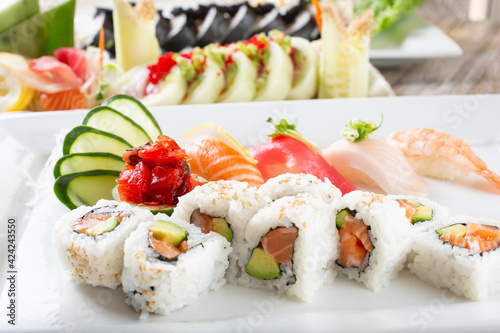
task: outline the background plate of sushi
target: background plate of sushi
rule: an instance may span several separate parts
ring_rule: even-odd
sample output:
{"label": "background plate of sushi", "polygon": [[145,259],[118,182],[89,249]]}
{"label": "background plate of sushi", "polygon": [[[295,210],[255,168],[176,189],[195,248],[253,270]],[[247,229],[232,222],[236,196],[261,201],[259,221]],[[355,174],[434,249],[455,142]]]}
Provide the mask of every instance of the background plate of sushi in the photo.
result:
{"label": "background plate of sushi", "polygon": [[[481,302],[473,302],[427,285],[405,269],[388,287],[376,293],[353,281],[338,276],[333,283],[322,287],[310,303],[298,302],[279,295],[237,286],[227,285],[200,298],[196,304],[177,310],[167,316],[153,315],[144,320],[127,305],[122,291],[76,284],[63,272],[51,240],[53,224],[69,210],[57,200],[52,190],[53,182],[50,155],[62,130],[81,124],[85,111],[62,112],[57,113],[11,114],[0,119],[0,150],[3,154],[0,211],[5,220],[11,218],[16,221],[16,289],[15,299],[17,319],[15,327],[8,324],[6,316],[0,323],[0,330],[68,332],[205,331],[230,332],[302,331],[441,332],[494,331],[500,324],[497,310],[500,305],[500,294]],[[298,128],[302,134],[323,148],[341,137],[341,129],[353,118],[378,120],[383,111],[384,123],[373,137],[386,138],[391,132],[417,127],[438,129],[466,140],[492,170],[500,170],[500,139],[498,130],[500,95],[474,96],[406,97],[392,98],[253,103],[239,104],[236,111],[233,104],[217,105],[161,107],[151,109],[165,133],[183,144],[179,137],[194,126],[212,121],[233,135],[244,147],[251,147],[266,140],[266,135],[272,131],[271,125],[265,122],[268,117],[285,118],[298,121]],[[450,215],[468,214],[472,216],[498,219],[500,192],[479,177],[469,176],[463,180],[451,182],[427,179],[430,189],[430,199],[450,209]],[[7,278],[8,266],[6,250],[0,259],[0,303],[5,308],[13,297],[9,296],[10,282]],[[5,224],[0,232],[2,248],[8,231]]]}
{"label": "background plate of sushi", "polygon": [[[271,1],[267,1],[257,8],[241,10],[245,1],[241,0],[197,1],[155,0],[155,4],[164,18],[157,23],[157,35],[161,45],[168,46],[168,51],[180,52],[184,47],[195,46],[204,46],[209,42],[227,43],[247,39],[250,35],[260,32],[267,32],[273,29],[283,30],[288,35],[303,37],[312,41],[320,37],[311,3],[295,0],[286,1],[279,9],[274,8]],[[434,58],[457,57],[462,54],[462,50],[458,44],[439,29],[414,13],[407,15],[395,22],[393,26],[379,33],[372,38],[369,57],[372,64],[380,68],[405,65],[422,60]],[[97,46],[99,25],[89,24],[97,13],[104,15],[105,11],[96,8],[112,9],[113,0],[88,0],[77,3],[75,22],[78,38],[77,43],[84,46],[92,43]],[[215,40],[208,39],[202,43],[195,38],[196,30],[201,27],[206,18],[210,18],[205,25]],[[217,15],[207,15],[211,3],[218,3]],[[181,42],[167,42],[167,35],[183,36]],[[173,33],[179,29],[191,30],[188,33]],[[188,23],[197,21],[200,27],[195,28]],[[112,25],[105,25],[105,29],[112,29]],[[225,39],[217,38],[223,35],[227,35]],[[109,49],[113,55],[114,46]],[[109,10],[106,15],[112,16]]]}

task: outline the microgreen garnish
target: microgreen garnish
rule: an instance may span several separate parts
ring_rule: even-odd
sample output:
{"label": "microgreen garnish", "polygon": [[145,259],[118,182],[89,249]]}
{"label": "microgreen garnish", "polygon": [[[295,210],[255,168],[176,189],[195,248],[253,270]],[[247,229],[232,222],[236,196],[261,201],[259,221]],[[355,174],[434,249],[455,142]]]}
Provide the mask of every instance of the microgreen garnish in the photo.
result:
{"label": "microgreen garnish", "polygon": [[381,114],[381,121],[378,126],[373,122],[369,120],[365,121],[355,118],[350,121],[349,124],[344,127],[342,131],[342,135],[349,141],[354,142],[359,142],[367,138],[369,134],[378,129],[382,125],[383,119],[383,114]]}
{"label": "microgreen garnish", "polygon": [[287,136],[292,137],[302,142],[314,151],[319,152],[318,147],[317,149],[316,144],[308,140],[301,135],[296,129],[297,123],[289,124],[286,119],[281,119],[278,124],[274,123],[271,117],[266,120],[275,126],[276,131],[268,136],[274,138],[283,135]]}

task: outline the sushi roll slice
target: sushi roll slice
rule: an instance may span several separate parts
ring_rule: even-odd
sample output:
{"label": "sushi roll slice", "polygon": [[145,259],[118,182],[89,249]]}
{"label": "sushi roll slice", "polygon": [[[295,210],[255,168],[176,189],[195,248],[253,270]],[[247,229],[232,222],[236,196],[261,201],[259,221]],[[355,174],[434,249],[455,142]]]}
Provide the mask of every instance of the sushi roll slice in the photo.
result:
{"label": "sushi roll slice", "polygon": [[[284,100],[288,95],[292,87],[293,73],[293,64],[289,54],[290,48],[285,35],[281,38],[278,34],[276,39],[268,38],[261,34],[253,37],[249,40],[249,44],[253,45],[258,49],[252,57],[258,64],[258,75],[256,88],[255,101],[265,101]],[[279,40],[279,43],[274,40]]]}
{"label": "sushi roll slice", "polygon": [[440,226],[418,235],[414,242],[413,249],[414,255],[409,265],[410,271],[424,281],[438,288],[447,288],[457,295],[466,297],[475,301],[484,300],[500,291],[500,277],[496,271],[500,264],[500,222],[495,220],[462,216],[457,216],[449,219],[445,226]]}
{"label": "sushi roll slice", "polygon": [[168,43],[169,34],[171,29],[171,24],[170,19],[166,18],[162,15],[159,15],[159,17],[158,21],[156,25],[156,36],[158,40],[160,47],[163,51],[166,51],[165,45]]}
{"label": "sushi roll slice", "polygon": [[209,9],[201,24],[198,27],[198,32],[196,36],[196,46],[203,47],[209,44],[214,43],[219,43],[225,35],[227,31],[229,24],[228,19],[214,6]]}
{"label": "sushi roll slice", "polygon": [[252,12],[259,16],[262,16],[268,13],[277,7],[270,3],[261,3],[257,5],[253,5],[250,1],[249,5],[249,9],[250,8]]}
{"label": "sushi roll slice", "polygon": [[240,7],[244,6],[248,6],[247,5],[246,3],[236,3],[238,4],[230,5],[215,5],[217,8],[224,16],[225,17],[229,19],[231,17],[235,16]]}
{"label": "sushi roll slice", "polygon": [[354,191],[343,196],[336,215],[336,226],[339,232],[340,246],[340,253],[339,258],[336,262],[339,269],[347,278],[353,279],[366,285],[370,290],[377,291],[388,286],[391,280],[395,278],[404,266],[407,256],[411,249],[412,241],[409,230],[409,224],[402,209],[397,202],[381,195],[358,191]]}
{"label": "sushi roll slice", "polygon": [[313,32],[317,28],[317,24],[313,15],[310,11],[305,10],[295,17],[294,21],[290,23],[290,24],[285,31],[287,35],[305,38],[306,40],[311,40]]}
{"label": "sushi roll slice", "polygon": [[170,31],[163,45],[163,50],[173,52],[180,52],[186,48],[193,47],[196,43],[196,31],[192,25],[188,23],[187,16],[184,12],[170,19],[171,25]]}
{"label": "sushi roll slice", "polygon": [[238,41],[247,40],[251,35],[254,27],[258,19],[258,16],[250,10],[248,4],[242,4],[230,22],[225,35],[221,42],[222,44],[226,44],[233,43]]}
{"label": "sushi roll slice", "polygon": [[429,199],[412,195],[388,195],[387,197],[398,202],[401,208],[403,208],[408,222],[410,223],[412,232],[414,231],[424,231],[444,225],[449,220],[449,208],[440,205]]}
{"label": "sushi roll slice", "polygon": [[243,245],[244,239],[244,232],[247,224],[251,217],[257,212],[260,207],[264,206],[267,202],[264,198],[259,196],[254,187],[247,187],[246,183],[237,181],[217,181],[208,183],[197,187],[187,194],[181,197],[178,204],[174,210],[172,217],[189,221],[193,224],[201,228],[202,232],[207,233],[214,232],[219,234],[226,238],[231,244],[233,251],[229,257],[230,262],[226,277],[228,281],[233,283],[237,277],[242,274],[238,271],[237,262],[239,253]]}
{"label": "sushi roll slice", "polygon": [[308,174],[297,174],[287,173],[267,180],[265,184],[261,185],[258,191],[261,196],[267,196],[273,201],[286,196],[293,196],[302,193],[307,193],[318,196],[320,198],[326,203],[337,203],[340,201],[342,194],[338,188],[331,184],[331,183],[326,177],[324,182],[312,175]]}
{"label": "sushi roll slice", "polygon": [[294,72],[293,76],[292,87],[286,99],[290,100],[307,99],[311,99],[316,95],[318,80],[318,55],[313,48],[308,40],[300,37],[291,37],[290,41],[292,48],[292,55],[294,67]]}
{"label": "sushi roll slice", "polygon": [[305,11],[306,2],[303,0],[301,0],[297,5],[293,6],[284,12],[281,16],[284,22],[288,25],[292,23],[296,18],[300,14]]}
{"label": "sushi roll slice", "polygon": [[225,62],[226,66],[225,71],[225,86],[217,100],[218,103],[248,102],[254,99],[256,91],[257,69],[255,65],[245,53],[237,48],[236,43],[225,48]]}
{"label": "sushi roll slice", "polygon": [[280,15],[278,8],[274,8],[264,15],[260,17],[260,18],[255,25],[251,35],[263,33],[266,34],[273,30],[284,31],[286,30],[286,24]]}
{"label": "sushi roll slice", "polygon": [[188,87],[187,94],[182,104],[194,104],[213,103],[217,100],[225,86],[225,77],[222,68],[223,65],[222,60],[210,52],[210,48],[200,49],[196,47],[193,52],[182,56],[187,60],[179,65],[188,69],[187,73]]}
{"label": "sushi roll slice", "polygon": [[242,276],[238,278],[237,283],[247,287],[278,291],[294,298],[304,301],[311,301],[319,288],[325,283],[331,282],[335,277],[334,261],[337,257],[338,234],[334,226],[334,205],[328,205],[320,198],[307,194],[300,194],[296,196],[283,197],[269,204],[257,212],[248,223],[245,233],[245,250],[241,252],[238,263],[242,270]]}
{"label": "sushi roll slice", "polygon": [[78,283],[85,282],[94,286],[102,286],[114,289],[120,285],[123,266],[123,248],[125,240],[138,225],[152,217],[149,211],[134,207],[124,202],[119,203],[114,201],[100,200],[94,207],[82,206],[66,214],[59,219],[54,226],[52,239],[64,270]]}
{"label": "sushi roll slice", "polygon": [[180,104],[187,92],[187,82],[181,71],[179,66],[176,65],[170,69],[168,75],[163,78],[156,86],[150,84],[147,88],[149,93],[140,101],[146,106],[175,105]]}
{"label": "sushi roll slice", "polygon": [[89,33],[93,36],[91,40],[83,42],[85,47],[91,45],[99,48],[100,32],[100,28],[103,27],[105,43],[104,47],[114,59],[115,55],[115,49],[114,36],[113,21],[112,10],[108,8],[97,7],[96,10],[93,21],[88,25]]}
{"label": "sushi roll slice", "polygon": [[154,218],[138,227],[125,242],[124,251],[124,267],[122,277],[123,290],[127,296],[126,302],[132,306],[136,311],[142,311],[142,318],[149,313],[167,314],[186,305],[195,303],[201,296],[209,291],[218,289],[225,283],[224,274],[228,264],[228,255],[231,251],[230,246],[225,238],[215,233],[205,234],[197,227],[185,221],[169,217],[164,214],[158,214]]}

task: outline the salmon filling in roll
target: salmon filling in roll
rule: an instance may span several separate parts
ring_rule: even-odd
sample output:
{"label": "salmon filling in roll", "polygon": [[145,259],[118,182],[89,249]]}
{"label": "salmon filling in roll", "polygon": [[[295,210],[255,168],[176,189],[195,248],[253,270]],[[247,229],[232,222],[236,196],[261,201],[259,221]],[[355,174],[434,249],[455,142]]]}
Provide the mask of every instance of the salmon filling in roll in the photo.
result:
{"label": "salmon filling in roll", "polygon": [[362,220],[355,218],[356,212],[344,209],[337,214],[336,222],[340,240],[340,256],[336,263],[344,268],[349,267],[354,267],[363,270],[368,266],[369,256],[370,252],[374,249],[368,234],[368,227]]}
{"label": "salmon filling in roll", "polygon": [[226,238],[228,242],[231,242],[233,235],[232,229],[230,227],[225,218],[219,217],[215,217],[202,213],[200,209],[197,209],[192,212],[190,219],[191,223],[197,226],[201,229],[203,233],[208,233],[212,231],[219,233],[222,236]]}
{"label": "salmon filling in roll", "polygon": [[420,222],[430,221],[433,217],[433,211],[432,207],[426,206],[412,200],[402,199],[395,200],[399,203],[401,208],[405,209],[405,214],[409,221],[413,224]]}
{"label": "salmon filling in roll", "polygon": [[[256,278],[263,279],[274,279],[282,277],[282,271],[292,271],[292,260],[294,249],[294,243],[298,235],[298,229],[295,227],[279,227],[269,231],[262,237],[258,247],[254,249],[245,270],[250,275]],[[296,281],[290,281],[287,283],[291,284]]]}
{"label": "salmon filling in roll", "polygon": [[500,243],[500,229],[495,226],[473,223],[464,224],[460,223],[436,230],[440,238],[443,242],[451,244],[453,246],[470,249],[472,253],[481,253],[493,250],[499,247]]}
{"label": "salmon filling in roll", "polygon": [[87,213],[79,219],[73,224],[73,230],[78,233],[85,234],[91,236],[96,236],[114,230],[123,219],[132,216],[133,212],[123,211],[115,211],[116,206],[108,206],[95,209]]}

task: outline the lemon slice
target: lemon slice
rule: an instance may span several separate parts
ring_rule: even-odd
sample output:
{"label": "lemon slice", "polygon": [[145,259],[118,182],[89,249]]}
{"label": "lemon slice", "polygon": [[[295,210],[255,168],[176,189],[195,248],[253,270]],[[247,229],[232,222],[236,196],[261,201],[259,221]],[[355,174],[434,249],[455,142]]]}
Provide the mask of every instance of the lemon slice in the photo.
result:
{"label": "lemon slice", "polygon": [[31,101],[35,93],[35,90],[26,86],[22,85],[14,74],[13,71],[19,70],[27,68],[28,64],[26,60],[22,57],[14,54],[6,53],[0,53],[0,111],[19,111],[24,110]]}
{"label": "lemon slice", "polygon": [[195,127],[183,135],[181,139],[188,141],[193,141],[207,139],[217,139],[223,142],[240,153],[245,159],[254,164],[257,163],[239,143],[228,133],[224,130],[218,126],[212,123],[207,123]]}

